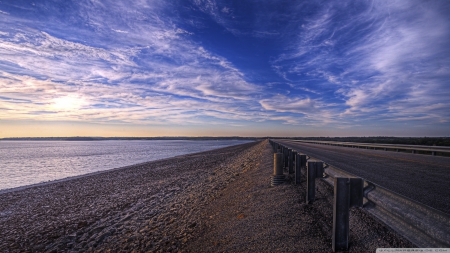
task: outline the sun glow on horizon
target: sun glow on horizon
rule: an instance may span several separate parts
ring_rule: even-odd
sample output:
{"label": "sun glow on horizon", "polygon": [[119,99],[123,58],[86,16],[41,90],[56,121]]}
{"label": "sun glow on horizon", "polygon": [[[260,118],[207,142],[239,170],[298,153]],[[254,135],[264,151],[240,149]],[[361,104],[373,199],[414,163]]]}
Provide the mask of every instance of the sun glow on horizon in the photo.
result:
{"label": "sun glow on horizon", "polygon": [[87,104],[87,103],[84,99],[77,96],[69,95],[70,96],[65,96],[54,98],[50,107],[52,110],[63,111],[72,111],[81,109],[83,106]]}
{"label": "sun glow on horizon", "polygon": [[256,5],[250,0],[166,1],[150,4],[145,1],[130,5],[126,0],[41,1],[32,5],[27,1],[6,0],[0,3],[0,136],[52,135],[118,135],[122,136],[149,135],[205,135],[313,136],[369,135],[448,136],[450,127],[450,71],[449,67],[450,53],[450,1],[292,1],[283,2],[263,1]]}

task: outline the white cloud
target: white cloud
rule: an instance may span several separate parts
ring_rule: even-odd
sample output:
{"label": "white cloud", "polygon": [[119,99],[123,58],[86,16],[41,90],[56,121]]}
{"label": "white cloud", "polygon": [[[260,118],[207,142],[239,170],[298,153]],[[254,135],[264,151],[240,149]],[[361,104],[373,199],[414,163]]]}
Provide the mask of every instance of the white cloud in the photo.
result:
{"label": "white cloud", "polygon": [[123,31],[118,29],[112,29],[113,31],[119,33],[123,33],[127,34],[128,32],[127,31]]}
{"label": "white cloud", "polygon": [[[307,125],[319,125],[335,123],[345,127],[350,121],[378,119],[392,121],[409,119],[445,122],[449,120],[449,92],[445,85],[450,76],[448,50],[449,34],[448,19],[437,12],[435,7],[424,4],[421,10],[411,11],[410,2],[374,2],[373,6],[357,13],[351,12],[350,1],[337,4],[330,2],[318,8],[314,15],[297,17],[285,30],[298,37],[295,43],[284,45],[287,50],[272,61],[274,71],[290,83],[263,87],[251,82],[249,77],[223,56],[209,51],[201,44],[191,40],[197,36],[186,27],[177,25],[184,21],[177,15],[171,15],[173,3],[161,0],[149,1],[142,0],[131,5],[126,1],[80,1],[78,8],[72,14],[85,26],[72,26],[70,19],[58,19],[56,7],[47,12],[63,26],[56,28],[50,24],[34,25],[31,17],[8,15],[4,24],[0,24],[0,54],[4,68],[0,73],[0,119],[76,120],[128,122],[154,124],[169,122],[180,124],[202,124],[206,121],[216,124],[231,123],[239,125],[241,121],[254,121],[281,120],[288,124]],[[246,24],[245,28],[235,26],[234,15],[238,12],[220,1],[208,0],[194,0],[197,7],[233,34],[265,38],[287,38],[285,31],[272,29],[270,23],[291,17],[264,16],[268,11],[257,12],[255,24]],[[295,12],[304,8],[307,3],[292,7]],[[193,27],[201,26],[198,20],[191,20]],[[270,5],[254,6],[260,11]],[[293,29],[292,23],[304,24]]]}
{"label": "white cloud", "polygon": [[195,33],[189,32],[188,31],[178,28],[176,30],[177,35],[178,34],[185,34],[192,35]]}
{"label": "white cloud", "polygon": [[[436,11],[426,6],[420,11],[410,11],[414,8],[408,3],[389,5],[391,15],[384,24],[377,30],[371,34],[366,43],[356,47],[354,51],[365,56],[355,67],[368,72],[377,73],[374,78],[369,79],[365,85],[347,88],[346,94],[349,98],[347,104],[351,106],[350,111],[364,110],[365,107],[376,106],[380,109],[387,109],[392,113],[405,113],[410,108],[415,108],[416,113],[426,113],[426,105],[447,103],[445,98],[448,94],[442,79],[437,77],[436,73],[442,70],[436,66],[450,62],[446,57],[449,53],[444,44],[445,38],[449,38],[450,33],[448,25]],[[448,113],[444,113],[440,117],[449,117]],[[414,21],[408,21],[414,15]],[[437,94],[436,90],[441,90],[441,94]],[[392,107],[392,103],[398,106]],[[405,8],[409,12],[404,12]]]}
{"label": "white cloud", "polygon": [[[262,90],[255,85],[244,80],[244,75],[223,57],[209,52],[183,36],[194,34],[174,25],[175,21],[164,15],[165,3],[160,1],[154,4],[136,6],[115,1],[110,3],[102,2],[95,2],[89,7],[81,3],[83,14],[90,26],[96,30],[95,40],[83,41],[72,41],[48,32],[41,32],[34,29],[18,30],[6,34],[7,38],[0,39],[0,54],[5,61],[20,66],[17,73],[0,72],[0,93],[5,97],[0,100],[0,108],[4,108],[0,118],[5,119],[112,121],[142,123],[173,122],[185,124],[199,124],[204,122],[201,118],[206,116],[218,119],[249,120],[265,120],[259,113],[260,105],[252,98]],[[17,23],[28,23],[25,18],[14,18]],[[83,37],[86,31],[73,31]],[[111,35],[111,31],[120,35]],[[257,111],[252,114],[245,111]],[[18,105],[17,101],[25,101]]]}
{"label": "white cloud", "polygon": [[[343,118],[356,120],[363,119],[391,120],[397,117],[416,119],[424,119],[421,114],[434,115],[428,119],[438,123],[450,119],[450,112],[442,110],[433,111],[428,105],[439,105],[443,108],[450,108],[449,93],[446,80],[450,79],[450,72],[447,67],[450,63],[450,35],[449,18],[442,9],[445,3],[416,1],[374,2],[368,5],[347,1],[338,3],[329,2],[320,7],[316,14],[305,18],[300,30],[296,31],[299,35],[297,41],[289,46],[293,51],[282,54],[272,62],[274,68],[285,80],[292,81],[298,76],[315,78],[315,86],[320,89],[334,90],[334,98],[322,93],[322,101],[341,99],[339,116]],[[310,85],[302,88],[309,90],[316,90]],[[358,5],[354,9],[351,5]]]}
{"label": "white cloud", "polygon": [[307,114],[319,111],[318,110],[316,103],[317,102],[308,98],[290,98],[283,95],[277,95],[269,99],[264,99],[260,101],[260,103],[264,109],[269,110],[273,110],[279,112],[289,112]]}

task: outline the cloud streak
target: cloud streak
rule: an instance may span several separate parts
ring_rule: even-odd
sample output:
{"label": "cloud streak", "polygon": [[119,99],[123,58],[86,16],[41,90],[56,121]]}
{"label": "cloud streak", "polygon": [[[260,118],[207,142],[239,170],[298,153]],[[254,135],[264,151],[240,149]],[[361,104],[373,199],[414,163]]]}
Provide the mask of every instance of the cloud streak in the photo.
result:
{"label": "cloud streak", "polygon": [[[328,89],[335,94],[329,94],[329,100],[341,99],[341,110],[340,117],[347,120],[376,115],[377,120],[394,120],[401,118],[419,119],[422,114],[430,114],[429,120],[436,123],[449,121],[450,113],[436,108],[450,108],[448,98],[450,94],[446,84],[450,73],[446,67],[450,62],[450,51],[447,46],[450,42],[450,33],[448,16],[440,10],[442,2],[393,2],[379,1],[368,4],[346,2],[328,3],[313,15],[305,19],[301,27],[298,40],[289,46],[293,49],[290,54],[282,54],[273,62],[273,66],[288,80],[315,78],[314,84],[305,80],[303,89],[322,91]],[[358,10],[355,14],[347,10]]]}
{"label": "cloud streak", "polygon": [[[124,35],[116,43],[96,46],[59,38],[46,32],[32,29],[15,31],[11,30],[8,36],[0,41],[0,53],[4,62],[18,67],[16,73],[2,71],[0,77],[3,83],[0,87],[2,96],[0,107],[4,109],[0,118],[9,119],[68,120],[117,121],[139,123],[191,123],[202,124],[204,115],[219,119],[252,120],[260,118],[249,113],[242,113],[238,108],[257,109],[257,103],[251,98],[260,92],[261,88],[245,80],[244,75],[223,57],[209,52],[194,42],[187,40],[192,33],[172,24],[173,20],[167,20],[155,14],[166,6],[156,8],[152,5],[148,15],[121,2],[96,4],[85,9],[86,22],[97,31],[96,36],[109,36],[104,25],[111,21],[106,12],[137,13],[137,17],[126,17],[109,25],[117,27],[121,23],[120,28],[110,30]],[[26,99],[30,102],[19,105],[15,103],[19,99]],[[36,111],[48,113],[35,114]],[[21,18],[14,18],[17,23]]]}
{"label": "cloud streak", "polygon": [[82,1],[66,1],[59,7],[49,0],[36,3],[11,4],[7,1],[0,4],[0,120],[70,121],[159,125],[176,124],[186,126],[242,126],[256,123],[293,125],[306,128],[321,127],[328,130],[378,125],[389,126],[411,122],[419,126],[437,125],[441,128],[450,127],[450,89],[447,84],[450,79],[450,26],[449,3],[436,1],[376,1],[370,2],[326,1],[321,4],[313,1],[243,1],[199,0],[170,2],[159,0],[140,0],[131,5],[126,1]]}

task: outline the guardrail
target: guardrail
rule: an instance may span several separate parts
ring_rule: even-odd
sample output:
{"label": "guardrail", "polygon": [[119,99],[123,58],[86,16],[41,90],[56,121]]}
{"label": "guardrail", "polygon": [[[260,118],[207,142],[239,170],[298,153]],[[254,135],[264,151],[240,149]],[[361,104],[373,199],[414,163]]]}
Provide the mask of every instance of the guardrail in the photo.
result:
{"label": "guardrail", "polygon": [[[362,193],[363,201],[363,208],[413,243],[420,248],[450,248],[450,215],[420,203],[382,187],[367,180],[361,179],[363,183]],[[345,192],[348,196],[338,193],[338,188],[346,183],[342,183],[342,178],[349,179],[354,179],[359,178],[352,174],[316,159],[300,153],[282,144],[269,140],[276,153],[283,153],[283,165],[291,164],[295,164],[295,180],[297,184],[297,177],[300,170],[299,166],[306,171],[307,179],[307,202],[312,202],[314,199],[314,186],[312,186],[314,179],[318,177],[334,187],[335,191],[335,196],[333,210],[333,250],[339,249],[335,243],[335,226],[340,225],[335,223],[339,217],[345,217],[345,215],[337,213],[341,201],[349,201],[350,205],[345,204],[343,211],[352,206],[351,202],[359,202],[358,182],[356,182],[356,191]],[[346,184],[349,185],[353,184],[349,180]],[[285,161],[288,159],[294,159],[294,161]],[[296,155],[289,156],[289,152]],[[348,210],[343,213],[348,215]],[[343,228],[345,231],[345,222]],[[341,249],[345,249],[344,245]]]}
{"label": "guardrail", "polygon": [[409,145],[387,144],[379,144],[363,143],[347,142],[325,141],[303,140],[297,140],[285,139],[290,141],[317,144],[337,146],[356,148],[375,149],[387,151],[393,151],[397,152],[404,151],[408,151],[412,153],[416,153],[421,152],[424,154],[434,155],[450,155],[450,147],[436,146],[431,146]]}

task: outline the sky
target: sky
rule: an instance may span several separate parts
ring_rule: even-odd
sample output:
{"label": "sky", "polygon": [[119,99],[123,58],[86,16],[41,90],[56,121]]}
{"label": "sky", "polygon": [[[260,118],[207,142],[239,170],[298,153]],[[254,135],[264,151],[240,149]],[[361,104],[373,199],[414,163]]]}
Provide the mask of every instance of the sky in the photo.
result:
{"label": "sky", "polygon": [[220,0],[41,0],[0,0],[0,137],[71,136],[450,136],[450,1],[439,0],[383,1],[362,1]]}

